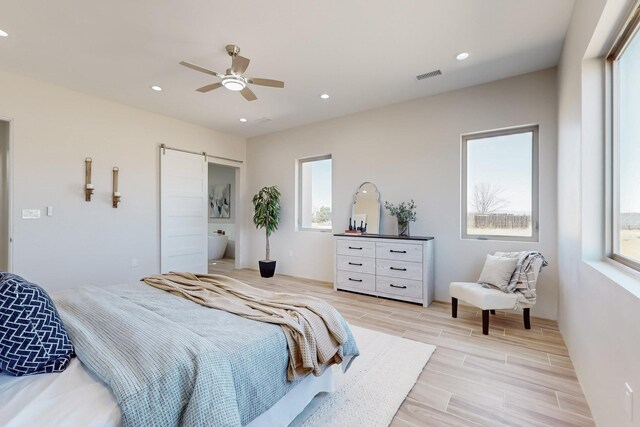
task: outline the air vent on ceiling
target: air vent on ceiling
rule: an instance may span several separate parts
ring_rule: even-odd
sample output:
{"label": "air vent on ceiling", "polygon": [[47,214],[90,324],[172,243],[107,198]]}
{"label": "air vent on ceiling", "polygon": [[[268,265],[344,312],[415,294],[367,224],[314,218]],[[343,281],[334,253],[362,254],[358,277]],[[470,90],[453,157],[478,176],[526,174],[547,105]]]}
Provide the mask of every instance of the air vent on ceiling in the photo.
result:
{"label": "air vent on ceiling", "polygon": [[258,125],[270,122],[273,120],[267,117],[263,117],[254,121],[254,124]]}
{"label": "air vent on ceiling", "polygon": [[441,70],[436,70],[429,72],[418,75],[416,77],[417,80],[422,80],[433,77],[438,76],[442,74]]}

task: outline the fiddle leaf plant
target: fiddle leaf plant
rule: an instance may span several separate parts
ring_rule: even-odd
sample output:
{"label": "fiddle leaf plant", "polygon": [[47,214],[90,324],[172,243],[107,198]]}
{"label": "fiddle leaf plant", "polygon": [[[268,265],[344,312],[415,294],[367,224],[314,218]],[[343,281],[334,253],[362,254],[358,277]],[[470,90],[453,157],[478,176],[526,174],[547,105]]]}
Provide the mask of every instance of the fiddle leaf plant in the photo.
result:
{"label": "fiddle leaf plant", "polygon": [[254,195],[252,201],[254,208],[253,222],[257,229],[265,228],[266,236],[266,261],[270,261],[270,251],[269,238],[272,233],[277,230],[280,219],[280,199],[281,193],[275,185],[270,187],[263,187],[258,193]]}

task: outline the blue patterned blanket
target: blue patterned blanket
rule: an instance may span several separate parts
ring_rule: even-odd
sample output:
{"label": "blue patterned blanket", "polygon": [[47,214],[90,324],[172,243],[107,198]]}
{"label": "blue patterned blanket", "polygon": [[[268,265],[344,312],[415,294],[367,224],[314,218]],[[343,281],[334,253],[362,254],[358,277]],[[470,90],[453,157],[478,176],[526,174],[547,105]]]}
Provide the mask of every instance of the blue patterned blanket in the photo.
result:
{"label": "blue patterned blanket", "polygon": [[[124,426],[169,426],[174,425],[197,426],[239,426],[247,424],[272,406],[298,382],[287,382],[288,355],[286,339],[279,326],[250,320],[222,311],[205,307],[143,284],[102,288],[87,287],[58,293],[54,300],[74,344],[79,359],[111,387],[122,410]],[[350,339],[343,346],[344,356],[357,356],[358,350],[350,330],[344,321]]]}

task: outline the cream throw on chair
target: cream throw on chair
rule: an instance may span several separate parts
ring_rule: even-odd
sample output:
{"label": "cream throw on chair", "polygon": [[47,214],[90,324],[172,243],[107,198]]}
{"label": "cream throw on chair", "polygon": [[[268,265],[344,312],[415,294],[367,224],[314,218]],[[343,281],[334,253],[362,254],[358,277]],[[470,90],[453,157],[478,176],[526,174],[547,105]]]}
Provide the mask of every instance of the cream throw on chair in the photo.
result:
{"label": "cream throw on chair", "polygon": [[349,338],[342,324],[340,315],[331,305],[315,297],[296,294],[276,293],[258,289],[227,276],[171,272],[173,273],[147,277],[142,280],[149,285],[193,301],[201,305],[226,311],[253,320],[280,325],[287,339],[289,353],[288,380],[292,381],[312,373],[317,376],[321,375],[328,366],[341,363],[343,359],[342,346]]}

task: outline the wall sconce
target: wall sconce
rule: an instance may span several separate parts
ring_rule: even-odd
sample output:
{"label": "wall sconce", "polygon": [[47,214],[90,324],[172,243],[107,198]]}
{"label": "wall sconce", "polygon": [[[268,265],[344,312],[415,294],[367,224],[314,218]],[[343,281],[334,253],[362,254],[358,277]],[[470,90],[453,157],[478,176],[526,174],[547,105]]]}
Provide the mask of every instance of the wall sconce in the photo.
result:
{"label": "wall sconce", "polygon": [[85,199],[87,202],[91,201],[91,197],[94,192],[94,187],[91,182],[92,164],[92,158],[88,157],[85,160]]}
{"label": "wall sconce", "polygon": [[113,171],[113,208],[117,208],[119,203],[121,202],[121,195],[118,189],[119,168],[114,166]]}

